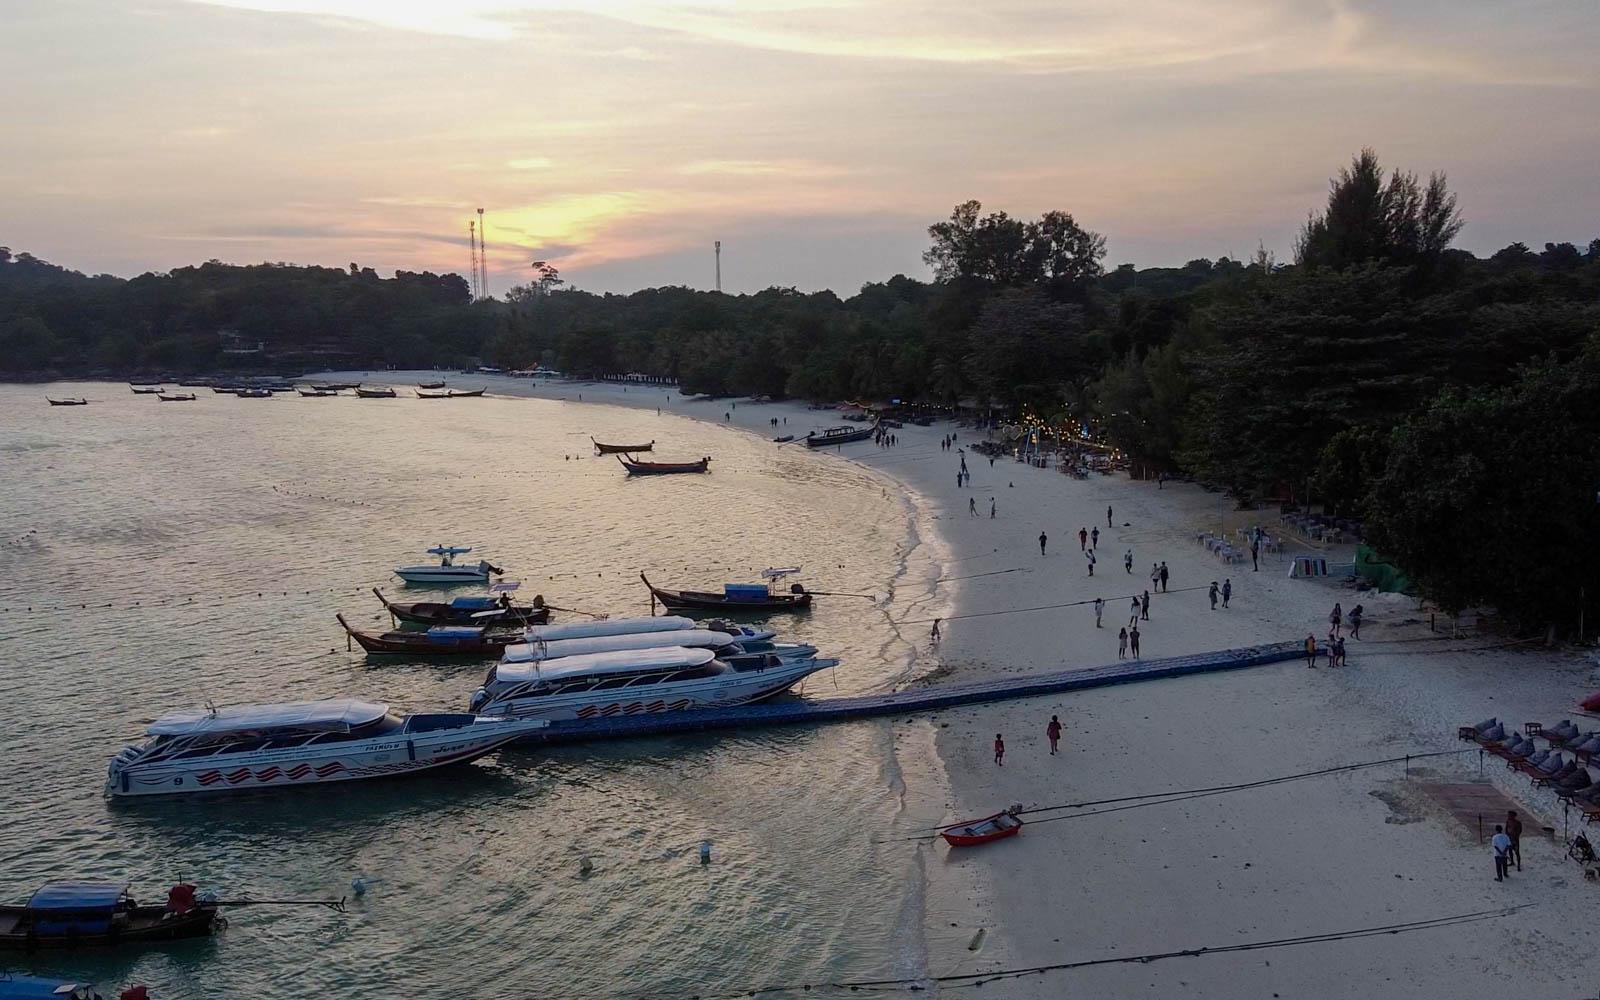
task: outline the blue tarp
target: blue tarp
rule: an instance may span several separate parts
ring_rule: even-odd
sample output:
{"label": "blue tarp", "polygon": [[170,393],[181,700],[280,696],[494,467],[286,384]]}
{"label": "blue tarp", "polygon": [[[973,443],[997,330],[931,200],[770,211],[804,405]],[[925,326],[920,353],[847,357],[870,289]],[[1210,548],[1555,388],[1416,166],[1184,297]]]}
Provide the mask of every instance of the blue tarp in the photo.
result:
{"label": "blue tarp", "polygon": [[480,627],[458,626],[436,626],[428,630],[427,635],[430,641],[443,642],[452,642],[466,640],[475,640],[482,636],[484,629]]}
{"label": "blue tarp", "polygon": [[[90,984],[73,981],[4,973],[0,971],[0,1000],[58,1000],[81,996],[101,996]],[[62,987],[76,987],[83,992],[60,991]]]}
{"label": "blue tarp", "polygon": [[724,584],[725,597],[735,600],[765,600],[768,596],[767,586],[760,584]]}
{"label": "blue tarp", "polygon": [[46,884],[38,889],[29,900],[28,907],[35,910],[74,910],[113,909],[126,889],[126,885],[115,883],[59,882]]}
{"label": "blue tarp", "polygon": [[451,600],[450,607],[465,610],[486,610],[498,607],[498,603],[494,597],[470,596],[458,597]]}

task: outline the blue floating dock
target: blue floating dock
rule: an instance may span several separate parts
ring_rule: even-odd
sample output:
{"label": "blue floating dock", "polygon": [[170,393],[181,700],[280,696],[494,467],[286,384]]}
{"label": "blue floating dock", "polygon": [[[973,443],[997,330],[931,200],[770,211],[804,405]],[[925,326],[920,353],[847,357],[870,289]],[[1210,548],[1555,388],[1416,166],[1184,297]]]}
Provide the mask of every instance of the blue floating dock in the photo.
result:
{"label": "blue floating dock", "polygon": [[921,712],[951,707],[1272,664],[1305,656],[1302,642],[1282,643],[1151,660],[1125,660],[1115,664],[986,681],[933,686],[863,696],[823,699],[795,698],[726,708],[555,722],[530,740],[551,743],[779,725],[812,724]]}

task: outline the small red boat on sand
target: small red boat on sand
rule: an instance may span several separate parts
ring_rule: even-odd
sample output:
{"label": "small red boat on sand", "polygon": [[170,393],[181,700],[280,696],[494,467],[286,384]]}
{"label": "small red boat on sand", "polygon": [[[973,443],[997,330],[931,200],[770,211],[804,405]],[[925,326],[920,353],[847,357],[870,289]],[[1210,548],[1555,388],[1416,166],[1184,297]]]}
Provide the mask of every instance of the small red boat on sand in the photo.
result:
{"label": "small red boat on sand", "polygon": [[1011,811],[1005,811],[984,818],[958,823],[941,831],[941,835],[951,847],[975,846],[1017,835],[1024,825],[1023,821]]}

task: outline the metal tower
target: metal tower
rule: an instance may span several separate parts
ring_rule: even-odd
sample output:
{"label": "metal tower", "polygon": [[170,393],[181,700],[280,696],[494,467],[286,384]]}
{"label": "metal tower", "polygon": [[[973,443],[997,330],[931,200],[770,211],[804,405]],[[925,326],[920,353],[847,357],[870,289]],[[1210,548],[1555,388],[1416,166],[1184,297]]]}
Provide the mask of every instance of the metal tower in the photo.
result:
{"label": "metal tower", "polygon": [[479,275],[476,230],[476,221],[469,220],[470,284],[471,301],[476,301],[479,297],[478,277]]}
{"label": "metal tower", "polygon": [[483,298],[489,298],[486,239],[486,225],[484,221],[484,209],[480,206],[477,210],[478,218],[478,227],[480,251],[479,258],[479,265],[481,270],[480,291]]}
{"label": "metal tower", "polygon": [[720,259],[721,243],[722,241],[718,240],[714,242],[715,266],[715,290],[720,293],[721,289]]}

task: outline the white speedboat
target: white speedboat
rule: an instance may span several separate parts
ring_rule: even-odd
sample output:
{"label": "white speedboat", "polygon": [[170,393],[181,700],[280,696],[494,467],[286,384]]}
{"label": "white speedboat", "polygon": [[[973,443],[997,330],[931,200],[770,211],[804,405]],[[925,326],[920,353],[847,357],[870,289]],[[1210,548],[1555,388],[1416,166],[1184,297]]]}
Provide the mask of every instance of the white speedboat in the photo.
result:
{"label": "white speedboat", "polygon": [[671,646],[713,650],[720,659],[730,661],[739,657],[772,654],[788,660],[815,656],[818,650],[814,645],[778,643],[765,639],[745,638],[714,629],[688,629],[662,632],[585,637],[513,644],[504,649],[501,659],[502,663],[528,663],[596,653],[648,649]]}
{"label": "white speedboat", "polygon": [[437,584],[462,584],[487,583],[491,574],[499,575],[504,571],[482,559],[476,564],[455,564],[454,557],[473,551],[470,547],[463,547],[438,545],[425,551],[441,558],[438,565],[423,565],[397,568],[394,572],[408,583]]}
{"label": "white speedboat", "polygon": [[104,792],[110,798],[292,786],[400,775],[472,760],[543,728],[543,720],[515,720],[460,713],[393,715],[386,705],[341,699],[306,703],[240,706],[171,713],[149,725],[145,744],[126,747],[111,762]]}
{"label": "white speedboat", "polygon": [[809,674],[838,665],[839,660],[810,657],[788,662],[771,653],[737,664],[718,659],[711,650],[680,647],[659,647],[564,657],[552,660],[497,664],[471,700],[472,710],[515,718],[557,721],[581,720],[733,706],[766,699],[787,690]]}

